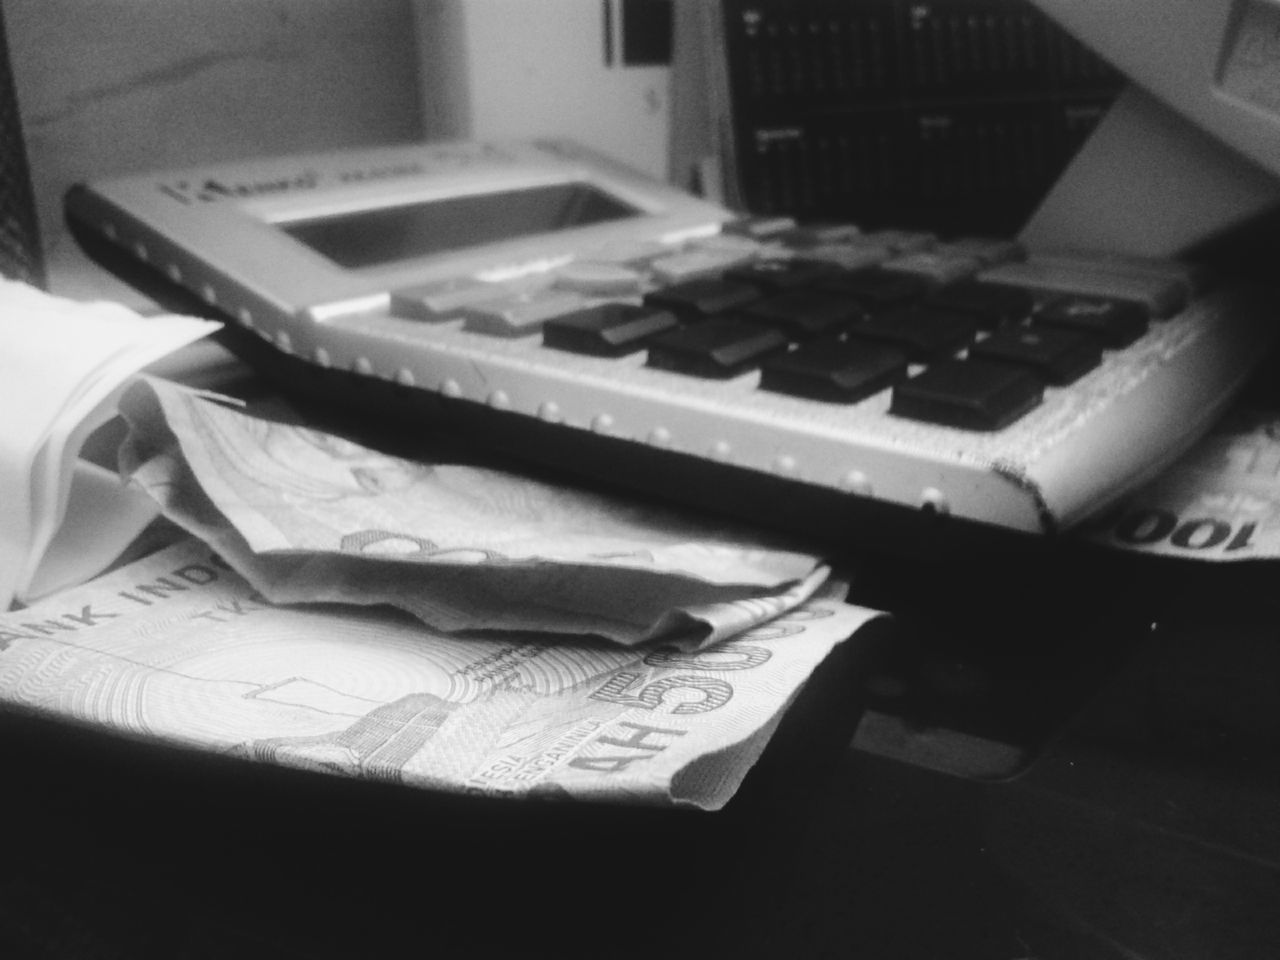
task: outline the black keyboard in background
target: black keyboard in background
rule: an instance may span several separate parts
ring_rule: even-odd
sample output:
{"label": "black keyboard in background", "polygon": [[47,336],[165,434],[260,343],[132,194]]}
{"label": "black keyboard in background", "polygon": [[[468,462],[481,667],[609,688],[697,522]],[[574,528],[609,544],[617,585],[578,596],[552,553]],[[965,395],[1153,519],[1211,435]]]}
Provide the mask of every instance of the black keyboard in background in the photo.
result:
{"label": "black keyboard in background", "polygon": [[848,219],[866,226],[903,226],[941,231],[1009,234],[1020,228],[1123,86],[1120,75],[1024,0],[950,0],[928,4],[906,0],[721,0],[710,24],[706,58],[714,60],[709,94],[715,118],[727,132],[725,179],[729,204],[758,214]]}

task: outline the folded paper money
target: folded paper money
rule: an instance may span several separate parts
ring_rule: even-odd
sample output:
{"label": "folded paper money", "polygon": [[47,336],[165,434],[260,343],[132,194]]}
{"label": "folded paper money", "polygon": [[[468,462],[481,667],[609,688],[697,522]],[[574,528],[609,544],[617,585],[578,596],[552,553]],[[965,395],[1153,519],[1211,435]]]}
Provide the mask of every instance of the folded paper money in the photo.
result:
{"label": "folded paper money", "polygon": [[739,633],[799,605],[825,582],[829,572],[819,555],[773,540],[760,532],[692,514],[479,466],[397,458],[297,421],[253,415],[226,401],[155,379],[135,383],[120,404],[131,429],[120,455],[125,474],[154,498],[166,516],[210,545],[271,602],[387,603],[412,613],[439,631],[507,630],[600,636],[626,645],[663,639],[693,648]]}
{"label": "folded paper money", "polygon": [[1079,535],[1108,547],[1181,559],[1217,561],[1267,560],[1280,559],[1280,412],[1243,404],[1237,406],[1186,454],[1152,482],[1135,491],[1081,528]]}
{"label": "folded paper money", "polygon": [[0,704],[142,738],[269,763],[452,792],[719,808],[733,795],[803,684],[832,651],[879,616],[833,599],[815,599],[728,641],[693,652],[664,646],[635,649],[603,641],[515,632],[463,637],[442,633],[399,611],[383,607],[272,605],[198,540],[187,540],[25,610],[0,615]]}

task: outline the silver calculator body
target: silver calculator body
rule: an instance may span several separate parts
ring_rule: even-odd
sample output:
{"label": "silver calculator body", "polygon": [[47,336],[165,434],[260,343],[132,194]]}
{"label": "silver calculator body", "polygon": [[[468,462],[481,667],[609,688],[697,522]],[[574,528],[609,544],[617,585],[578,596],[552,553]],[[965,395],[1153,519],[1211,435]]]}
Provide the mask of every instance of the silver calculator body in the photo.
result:
{"label": "silver calculator body", "polygon": [[[646,449],[689,465],[713,464],[717,477],[765,478],[796,494],[883,504],[1018,531],[1045,533],[1079,522],[1169,463],[1213,423],[1271,341],[1274,311],[1254,290],[1209,284],[1194,269],[1062,251],[1021,251],[1011,246],[900,235],[860,236],[856,228],[830,224],[801,238],[794,224],[753,222],[566,142],[423,144],[225,164],[78,185],[66,198],[69,219],[128,258],[154,269],[274,351],[318,372],[338,372],[436,398],[470,417],[488,412],[590,447]],[[970,259],[966,281],[1029,290],[1038,309],[1063,294],[1141,302],[1152,320],[1133,341],[1101,350],[1096,364],[1067,383],[1046,383],[1033,406],[1009,422],[977,429],[901,415],[894,387],[840,402],[773,389],[753,364],[705,377],[653,362],[653,346],[612,356],[555,347],[546,331],[564,316],[604,305],[661,303],[664,290],[804,260],[845,272],[909,270]],[[951,352],[962,359],[993,334],[983,330]],[[914,381],[929,364],[907,354],[903,377]],[[773,347],[785,355],[798,347],[790,341]],[[655,490],[679,501],[682,489]]]}

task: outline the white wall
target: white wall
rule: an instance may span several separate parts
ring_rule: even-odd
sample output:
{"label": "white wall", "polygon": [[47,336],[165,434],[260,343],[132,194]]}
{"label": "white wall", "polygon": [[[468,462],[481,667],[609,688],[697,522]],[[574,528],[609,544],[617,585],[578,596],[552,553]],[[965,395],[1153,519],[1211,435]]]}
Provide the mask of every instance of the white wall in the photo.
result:
{"label": "white wall", "polygon": [[131,0],[4,0],[5,21],[51,287],[70,296],[108,295],[127,300],[131,291],[108,283],[101,271],[90,270],[63,226],[62,194],[74,182],[124,173],[259,155],[421,139],[422,131],[410,0],[202,0],[198,3],[148,3]]}
{"label": "white wall", "polygon": [[[552,135],[567,136],[658,178],[667,173],[668,67],[621,65],[621,36],[615,36],[613,65],[605,65],[603,3],[599,0],[414,0],[420,52],[423,111],[429,137],[514,138]],[[618,31],[620,15],[614,14],[614,30]]]}

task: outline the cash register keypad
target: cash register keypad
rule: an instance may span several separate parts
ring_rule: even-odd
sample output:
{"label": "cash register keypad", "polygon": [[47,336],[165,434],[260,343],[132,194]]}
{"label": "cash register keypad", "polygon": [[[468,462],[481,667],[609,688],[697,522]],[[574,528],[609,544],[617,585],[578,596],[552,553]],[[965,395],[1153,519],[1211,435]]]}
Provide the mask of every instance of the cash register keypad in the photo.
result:
{"label": "cash register keypad", "polygon": [[673,248],[656,245],[578,259],[515,279],[466,278],[401,290],[392,295],[393,314],[430,321],[458,320],[465,330],[502,338],[539,337],[547,348],[601,357],[621,357],[643,352],[647,366],[702,379],[728,379],[751,373],[758,376],[758,388],[831,404],[854,404],[884,390],[892,391],[888,411],[896,416],[971,430],[999,430],[1040,404],[1046,387],[1065,387],[1101,363],[1105,352],[1123,348],[1184,304],[1197,278],[1162,265],[1111,263],[1068,254],[1028,258],[1016,242],[976,239],[942,242],[925,233],[890,231],[865,234],[848,225],[806,228],[784,221],[745,220],[714,236]]}

